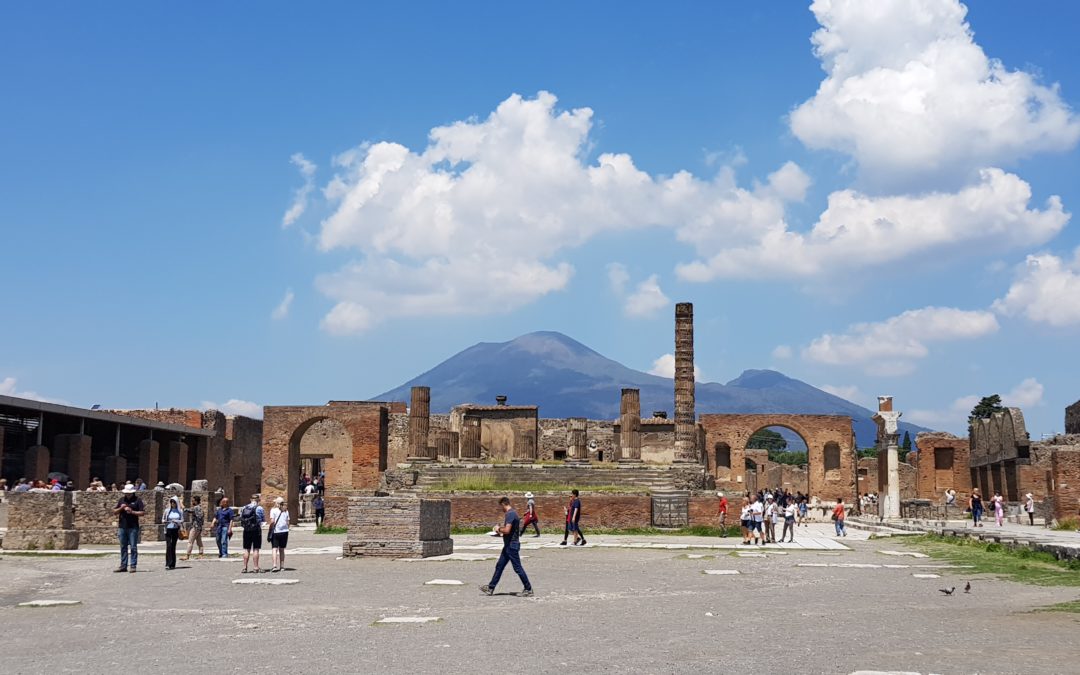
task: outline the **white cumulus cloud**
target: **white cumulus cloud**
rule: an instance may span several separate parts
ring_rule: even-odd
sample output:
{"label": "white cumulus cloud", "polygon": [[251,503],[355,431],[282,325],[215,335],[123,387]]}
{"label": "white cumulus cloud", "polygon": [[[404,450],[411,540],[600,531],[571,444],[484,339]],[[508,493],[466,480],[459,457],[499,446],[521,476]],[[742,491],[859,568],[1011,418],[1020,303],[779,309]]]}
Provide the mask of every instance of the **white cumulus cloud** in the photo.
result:
{"label": "white cumulus cloud", "polygon": [[286,290],[286,292],[282,300],[274,309],[271,314],[271,318],[275,320],[281,320],[287,318],[293,301],[295,296],[291,288]]}
{"label": "white cumulus cloud", "polygon": [[974,339],[996,332],[999,326],[993,312],[977,310],[971,311],[953,308],[928,307],[908,311],[880,322],[857,323],[849,327],[846,332],[838,334],[825,334],[817,338],[801,351],[804,359],[824,364],[861,367],[867,373],[882,376],[907,374],[913,370],[915,362],[930,354],[926,343]]}
{"label": "white cumulus cloud", "polygon": [[1010,161],[1042,151],[1064,151],[1080,140],[1080,120],[1061,98],[1057,85],[1043,85],[1033,73],[1010,69],[981,50],[966,20],[967,7],[955,0],[816,0],[810,7],[821,26],[811,38],[827,76],[813,97],[790,113],[791,130],[807,147],[834,150],[853,156],[862,171],[878,181],[919,176],[941,177]]}
{"label": "white cumulus cloud", "polygon": [[610,289],[615,295],[619,296],[623,295],[630,280],[630,276],[626,266],[620,263],[615,262],[607,264],[607,272]]}
{"label": "white cumulus cloud", "polygon": [[310,196],[314,189],[314,177],[317,166],[306,159],[302,153],[294,153],[290,159],[291,163],[297,166],[303,179],[303,185],[294,192],[292,201],[282,218],[282,227],[287,228],[300,218],[306,210]]}
{"label": "white cumulus cloud", "polygon": [[256,403],[244,400],[236,399],[229,399],[228,401],[219,404],[212,401],[202,401],[200,408],[204,410],[217,410],[229,415],[235,415],[261,419],[263,415],[263,407]]}
{"label": "white cumulus cloud", "polygon": [[47,403],[54,403],[58,404],[69,405],[67,401],[60,399],[49,398],[41,395],[36,392],[28,390],[19,390],[17,386],[17,379],[13,377],[6,377],[0,381],[0,395],[4,395],[19,398],[27,399]]}
{"label": "white cumulus cloud", "polygon": [[776,359],[790,359],[793,355],[793,351],[791,347],[787,345],[779,345],[772,350],[772,357]]}
{"label": "white cumulus cloud", "polygon": [[624,302],[624,312],[627,316],[635,318],[650,318],[654,317],[663,309],[670,305],[670,299],[664,294],[659,285],[658,275],[654,274],[638,284],[634,292],[627,297]]}
{"label": "white cumulus cloud", "polygon": [[859,387],[852,385],[831,385],[825,384],[818,387],[820,390],[851,402],[858,402],[862,399],[863,395]]}
{"label": "white cumulus cloud", "polygon": [[995,301],[992,308],[1007,316],[1022,315],[1033,321],[1045,323],[1055,326],[1062,326],[1080,323],[1080,249],[1078,247],[1071,262],[1050,254],[1029,255],[1022,269],[1004,297]]}
{"label": "white cumulus cloud", "polygon": [[[675,374],[675,358],[674,354],[668,353],[660,356],[654,362],[648,373],[657,376],[673,379]],[[694,375],[695,381],[701,381],[701,369],[695,364],[694,371]]]}

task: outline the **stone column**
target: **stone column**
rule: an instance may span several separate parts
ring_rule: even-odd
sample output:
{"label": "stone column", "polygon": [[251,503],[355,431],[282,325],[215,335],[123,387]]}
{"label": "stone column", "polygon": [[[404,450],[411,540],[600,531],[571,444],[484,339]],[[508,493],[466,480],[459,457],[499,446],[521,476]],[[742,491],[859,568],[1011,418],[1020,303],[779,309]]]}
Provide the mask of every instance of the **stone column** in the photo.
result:
{"label": "stone column", "polygon": [[576,463],[588,463],[589,459],[587,444],[587,418],[574,417],[568,419],[568,457],[571,462]]}
{"label": "stone column", "polygon": [[139,475],[145,482],[148,488],[152,490],[158,481],[159,452],[160,444],[156,441],[148,439],[141,440],[138,447],[139,459],[139,467],[138,471]]}
{"label": "stone column", "polygon": [[878,439],[879,453],[883,446],[886,453],[886,464],[887,476],[883,507],[879,506],[879,513],[886,519],[896,519],[900,517],[900,495],[898,431],[898,420],[903,414],[893,410],[892,396],[878,396],[879,409],[873,419],[878,425]]}
{"label": "stone column", "polygon": [[27,478],[33,481],[40,480],[45,481],[50,470],[50,452],[48,447],[41,445],[37,445],[29,448],[25,451],[24,470]]}
{"label": "stone column", "polygon": [[448,430],[438,430],[434,432],[434,455],[433,459],[440,461],[447,461],[458,457],[459,433]]}
{"label": "stone column", "polygon": [[640,393],[638,389],[625,388],[621,391],[620,414],[620,456],[619,461],[635,463],[641,461],[641,444]]}
{"label": "stone column", "polygon": [[409,409],[409,443],[407,461],[427,462],[432,460],[432,453],[429,449],[428,442],[430,422],[430,387],[417,386],[411,388],[411,403]]}
{"label": "stone column", "polygon": [[693,303],[677,303],[675,309],[675,425],[674,462],[687,463],[699,461],[696,445],[696,431],[694,361]]}
{"label": "stone column", "polygon": [[114,455],[106,458],[103,480],[108,484],[115,483],[118,488],[122,489],[126,480],[127,468],[127,460],[123,457],[118,455]]}
{"label": "stone column", "polygon": [[62,434],[55,437],[54,444],[57,454],[67,456],[67,472],[69,477],[74,483],[76,489],[81,491],[88,487],[90,480],[90,466],[92,441],[91,437],[83,434]]}
{"label": "stone column", "polygon": [[168,475],[165,479],[166,483],[175,482],[187,486],[188,447],[186,443],[179,441],[170,441],[167,450],[167,467]]}
{"label": "stone column", "polygon": [[462,422],[462,430],[460,433],[460,458],[464,460],[478,459],[481,457],[480,428],[480,420],[473,418],[465,418]]}
{"label": "stone column", "polygon": [[514,440],[512,456],[512,463],[533,463],[537,457],[537,453],[536,432],[532,430],[524,431],[517,428],[514,433]]}

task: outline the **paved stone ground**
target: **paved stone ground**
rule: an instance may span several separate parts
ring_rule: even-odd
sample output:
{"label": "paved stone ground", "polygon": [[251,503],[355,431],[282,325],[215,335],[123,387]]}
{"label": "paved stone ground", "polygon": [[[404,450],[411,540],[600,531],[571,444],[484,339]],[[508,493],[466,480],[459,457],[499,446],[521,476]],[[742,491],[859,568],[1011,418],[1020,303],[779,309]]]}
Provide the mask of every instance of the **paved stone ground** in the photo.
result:
{"label": "paved stone ground", "polygon": [[[304,555],[290,555],[285,574],[241,575],[238,561],[191,562],[167,573],[159,556],[147,556],[136,575],[110,573],[116,558],[0,557],[0,626],[4,627],[3,672],[113,672],[129,669],[237,672],[517,672],[656,672],[851,673],[862,670],[931,673],[1073,673],[1080,658],[1079,615],[1030,611],[1035,607],[1080,598],[1080,589],[1031,587],[984,577],[973,578],[974,593],[944,597],[937,588],[964,585],[966,571],[908,555],[898,539],[869,540],[854,533],[832,550],[766,549],[763,557],[740,557],[735,549],[590,546],[583,548],[527,545],[524,562],[538,593],[531,599],[515,597],[520,583],[509,569],[494,597],[482,596],[475,588],[490,578],[492,560],[420,561],[338,559],[341,538],[298,531],[290,539]],[[461,554],[483,559],[495,553],[484,536],[455,537]],[[233,579],[298,579],[298,584],[234,585]],[[637,538],[628,544],[698,544],[671,537]],[[32,600],[79,600],[75,606],[16,607]],[[806,538],[833,542],[823,525]],[[462,580],[465,585],[424,585],[433,579]],[[411,622],[375,624],[387,618],[410,618]],[[615,543],[611,538],[596,536],[589,543]]]}

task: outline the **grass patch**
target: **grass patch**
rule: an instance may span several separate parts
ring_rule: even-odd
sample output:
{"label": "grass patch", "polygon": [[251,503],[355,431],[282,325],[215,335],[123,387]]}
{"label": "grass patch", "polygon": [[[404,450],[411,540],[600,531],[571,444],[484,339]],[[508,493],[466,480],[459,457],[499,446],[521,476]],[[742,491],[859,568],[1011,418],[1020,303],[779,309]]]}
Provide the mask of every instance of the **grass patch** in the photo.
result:
{"label": "grass patch", "polygon": [[[660,535],[682,536],[721,537],[734,537],[740,534],[738,527],[728,527],[723,529],[713,526],[696,526],[674,529],[662,529],[650,527],[630,528],[617,528],[587,527],[583,528],[587,537],[593,535],[655,536]],[[452,525],[450,534],[485,534],[491,531],[491,527],[479,527]],[[540,531],[544,534],[563,534],[563,528],[542,527]],[[530,535],[523,532],[523,538],[527,540]]]}
{"label": "grass patch", "polygon": [[315,534],[346,534],[349,529],[345,526],[336,526],[318,525],[315,530]]}
{"label": "grass patch", "polygon": [[1043,586],[1061,586],[1080,587],[1080,561],[1059,561],[1053,555],[1024,548],[1013,550],[996,543],[987,543],[969,539],[934,535],[923,535],[904,539],[904,543],[913,545],[934,558],[958,564],[970,565],[971,573],[989,574],[1017,582]]}
{"label": "grass patch", "polygon": [[1034,611],[1042,612],[1049,611],[1075,613],[1080,613],[1080,600],[1075,600],[1038,608]]}
{"label": "grass patch", "polygon": [[1075,531],[1080,528],[1080,524],[1076,518],[1064,518],[1051,528],[1056,531]]}

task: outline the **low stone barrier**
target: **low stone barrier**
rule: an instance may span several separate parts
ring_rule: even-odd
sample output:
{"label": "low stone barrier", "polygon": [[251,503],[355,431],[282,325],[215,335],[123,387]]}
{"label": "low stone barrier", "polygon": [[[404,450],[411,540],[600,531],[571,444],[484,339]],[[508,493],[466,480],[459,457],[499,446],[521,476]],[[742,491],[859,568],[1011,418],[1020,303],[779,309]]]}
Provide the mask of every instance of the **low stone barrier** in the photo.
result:
{"label": "low stone barrier", "polygon": [[394,557],[410,556],[427,557],[453,553],[453,542],[450,538],[450,504],[448,500],[382,496],[378,497],[348,497],[348,534],[343,549],[343,555],[349,557],[361,556]]}

